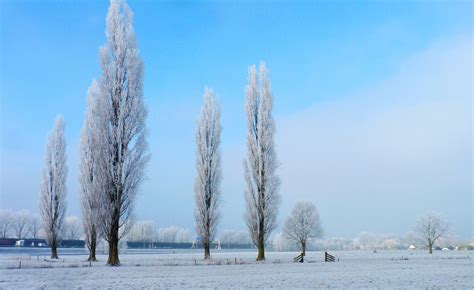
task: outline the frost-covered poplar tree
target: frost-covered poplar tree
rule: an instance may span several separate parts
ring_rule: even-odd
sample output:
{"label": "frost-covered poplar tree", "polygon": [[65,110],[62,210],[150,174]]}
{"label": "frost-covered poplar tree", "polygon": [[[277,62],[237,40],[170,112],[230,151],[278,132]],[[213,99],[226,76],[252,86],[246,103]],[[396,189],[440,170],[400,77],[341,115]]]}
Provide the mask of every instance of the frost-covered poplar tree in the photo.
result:
{"label": "frost-covered poplar tree", "polygon": [[49,136],[46,147],[46,153],[40,189],[39,205],[39,209],[42,219],[44,232],[46,241],[51,248],[51,259],[58,259],[57,248],[61,239],[62,230],[66,207],[66,195],[67,191],[66,184],[67,171],[66,156],[66,144],[64,132],[65,130],[65,123],[62,117],[57,116],[53,130]]}
{"label": "frost-covered poplar tree", "polygon": [[118,249],[119,240],[130,229],[134,203],[144,176],[144,169],[149,157],[147,149],[145,118],[147,114],[143,101],[143,63],[139,55],[133,28],[133,13],[124,1],[118,0],[111,0],[106,21],[106,30],[107,42],[100,50],[100,60],[102,71],[102,76],[99,83],[101,99],[99,103],[101,115],[99,146],[100,152],[97,162],[99,172],[100,186],[101,226],[104,236],[109,245],[109,254],[107,264],[115,266],[120,264]]}
{"label": "frost-covered poplar tree", "polygon": [[219,219],[219,211],[221,192],[220,184],[221,182],[221,163],[220,140],[221,132],[222,128],[220,122],[220,106],[217,98],[212,90],[205,87],[204,99],[200,115],[197,121],[196,136],[196,166],[197,174],[195,182],[195,210],[196,230],[201,239],[204,249],[204,259],[210,259],[210,245],[214,239]]}
{"label": "frost-covered poplar tree", "polygon": [[306,248],[308,240],[311,238],[321,237],[323,233],[322,227],[318,212],[316,208],[313,203],[307,202],[298,202],[293,209],[290,215],[285,222],[284,229],[283,229],[286,238],[300,244],[303,256],[305,256]]}
{"label": "frost-covered poplar tree", "polygon": [[102,232],[99,221],[100,221],[99,202],[101,188],[98,168],[98,162],[100,158],[101,148],[99,143],[101,139],[100,133],[104,131],[100,126],[101,123],[106,124],[100,118],[104,115],[99,112],[101,108],[99,102],[101,97],[98,83],[94,79],[88,91],[87,106],[81,135],[80,154],[81,158],[80,169],[80,178],[79,178],[81,189],[80,196],[81,202],[82,220],[86,245],[89,251],[89,256],[88,261],[96,261],[96,250],[98,242],[101,237]]}
{"label": "frost-covered poplar tree", "polygon": [[280,199],[278,191],[280,182],[276,172],[278,164],[274,143],[275,124],[272,115],[272,107],[273,99],[270,82],[267,75],[267,71],[264,62],[259,67],[259,74],[258,79],[256,68],[254,65],[249,68],[248,77],[248,85],[246,89],[247,138],[247,157],[244,161],[244,168],[246,184],[245,196],[247,206],[245,219],[253,242],[257,247],[258,250],[257,261],[265,260],[265,254],[264,249],[266,241],[270,234],[276,227],[276,220]]}

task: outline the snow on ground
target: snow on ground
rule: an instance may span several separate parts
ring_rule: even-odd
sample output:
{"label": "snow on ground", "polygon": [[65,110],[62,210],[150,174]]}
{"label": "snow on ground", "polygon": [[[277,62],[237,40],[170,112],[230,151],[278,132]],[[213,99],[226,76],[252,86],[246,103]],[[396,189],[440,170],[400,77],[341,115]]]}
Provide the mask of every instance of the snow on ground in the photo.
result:
{"label": "snow on ground", "polygon": [[59,261],[51,261],[45,257],[5,254],[0,256],[0,288],[47,288],[110,287],[114,288],[161,287],[278,287],[337,287],[341,288],[356,287],[402,287],[406,288],[419,287],[474,288],[472,252],[466,251],[436,251],[432,256],[423,251],[385,251],[376,253],[365,251],[337,251],[331,252],[340,262],[324,263],[324,252],[308,252],[305,263],[293,263],[291,259],[299,253],[268,252],[266,263],[254,263],[255,252],[225,252],[213,254],[211,262],[202,261],[202,253],[159,254],[155,253],[141,254],[127,254],[121,256],[122,267],[105,267],[106,256],[100,255],[90,268],[85,255],[63,255]]}

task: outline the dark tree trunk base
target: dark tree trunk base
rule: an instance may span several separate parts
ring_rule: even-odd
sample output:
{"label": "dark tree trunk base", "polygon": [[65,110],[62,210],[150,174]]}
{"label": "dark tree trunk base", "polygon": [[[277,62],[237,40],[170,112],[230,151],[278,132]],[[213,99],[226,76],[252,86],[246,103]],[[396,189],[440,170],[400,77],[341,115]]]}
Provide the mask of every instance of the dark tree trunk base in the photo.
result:
{"label": "dark tree trunk base", "polygon": [[210,244],[208,243],[204,243],[204,259],[206,260],[210,259]]}
{"label": "dark tree trunk base", "polygon": [[89,250],[89,258],[86,260],[94,262],[97,261],[96,256],[97,239],[97,235],[95,231],[95,227],[93,227],[90,239],[89,240],[90,242],[87,246]]}
{"label": "dark tree trunk base", "polygon": [[108,258],[107,265],[112,266],[120,266],[120,263],[118,253],[118,239],[113,239],[109,241],[109,253]]}
{"label": "dark tree trunk base", "polygon": [[89,259],[88,257],[87,261],[91,261],[93,262],[97,261],[96,256],[96,243],[94,242],[92,242],[89,249]]}
{"label": "dark tree trunk base", "polygon": [[264,261],[265,259],[265,252],[264,248],[265,238],[265,231],[264,233],[265,227],[265,220],[263,214],[262,217],[259,213],[258,233],[257,242],[258,254],[256,260],[257,261]]}
{"label": "dark tree trunk base", "polygon": [[51,248],[51,259],[59,259],[59,257],[57,251],[57,246],[55,242],[54,242]]}
{"label": "dark tree trunk base", "polygon": [[119,253],[119,232],[120,228],[119,224],[120,216],[118,211],[114,211],[114,222],[112,223],[110,231],[108,235],[109,253],[108,258],[107,265],[112,266],[120,266]]}
{"label": "dark tree trunk base", "polygon": [[259,241],[258,246],[258,252],[257,256],[256,261],[264,261],[265,259],[264,245],[263,240],[261,241]]}
{"label": "dark tree trunk base", "polygon": [[111,256],[109,253],[109,259],[108,257],[107,265],[112,266],[120,266],[120,262],[118,258],[118,256],[114,255]]}

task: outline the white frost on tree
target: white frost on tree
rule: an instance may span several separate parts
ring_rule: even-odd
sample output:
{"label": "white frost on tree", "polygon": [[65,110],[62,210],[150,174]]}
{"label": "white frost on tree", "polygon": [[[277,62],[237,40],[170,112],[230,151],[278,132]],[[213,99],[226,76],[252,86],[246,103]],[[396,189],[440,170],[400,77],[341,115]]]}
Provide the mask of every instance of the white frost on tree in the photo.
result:
{"label": "white frost on tree", "polygon": [[232,244],[233,245],[251,245],[252,243],[251,239],[250,239],[248,231],[225,230],[224,230],[220,235],[219,238],[221,245],[222,248],[230,248]]}
{"label": "white frost on tree", "polygon": [[323,232],[322,226],[320,221],[319,214],[316,208],[313,203],[307,202],[298,202],[293,209],[290,216],[286,219],[283,230],[286,238],[295,242],[300,245],[303,256],[305,256],[306,249],[307,245],[309,239],[314,238],[318,238],[322,236]]}
{"label": "white frost on tree", "polygon": [[39,234],[41,229],[41,224],[40,219],[39,217],[35,215],[31,215],[28,224],[28,228],[29,236],[34,239],[35,239],[39,238]]}
{"label": "white frost on tree", "polygon": [[448,224],[444,217],[440,214],[436,213],[428,213],[423,216],[419,218],[414,228],[414,231],[419,234],[420,237],[425,241],[427,246],[429,250],[429,254],[432,254],[432,249],[436,241],[440,238],[447,234],[448,228]]}
{"label": "white frost on tree", "polygon": [[127,238],[129,241],[138,242],[150,243],[154,242],[155,234],[155,225],[153,221],[149,220],[146,220],[142,221],[138,221],[134,223],[130,230],[127,234]]}
{"label": "white frost on tree", "polygon": [[28,223],[30,222],[31,214],[26,210],[22,210],[14,213],[13,225],[13,229],[15,238],[20,239],[24,238],[27,236],[28,232]]}
{"label": "white frost on tree", "polygon": [[279,252],[287,251],[291,251],[296,250],[294,241],[288,239],[285,233],[281,232],[273,236],[271,243],[273,251],[281,251]]}
{"label": "white frost on tree", "polygon": [[144,169],[149,157],[147,149],[146,130],[145,121],[147,114],[143,101],[143,63],[139,55],[133,28],[133,13],[125,2],[120,0],[111,0],[106,21],[106,30],[107,42],[100,52],[100,60],[102,71],[102,76],[99,83],[100,89],[100,98],[99,105],[101,114],[99,128],[99,146],[100,153],[97,159],[100,199],[101,227],[105,238],[109,245],[109,254],[107,264],[115,266],[120,264],[118,249],[119,240],[128,230],[132,224],[133,207],[141,184],[144,177]]}
{"label": "white frost on tree", "polygon": [[79,179],[81,188],[80,194],[82,218],[84,233],[85,243],[89,251],[89,256],[88,261],[96,261],[96,249],[102,232],[100,226],[100,212],[99,201],[101,187],[97,162],[99,160],[101,152],[100,150],[101,132],[105,131],[99,126],[106,123],[101,119],[103,116],[100,111],[101,107],[99,103],[101,97],[100,90],[98,83],[94,80],[88,90],[87,105],[81,136],[80,153],[81,158]]}
{"label": "white frost on tree", "polygon": [[259,70],[259,74],[258,79],[256,68],[254,65],[249,68],[248,77],[248,84],[246,91],[247,139],[247,158],[244,163],[246,186],[245,196],[247,206],[245,219],[253,242],[257,247],[258,250],[257,261],[265,260],[265,253],[264,249],[266,241],[271,233],[277,226],[276,221],[280,198],[278,190],[280,182],[279,178],[276,174],[278,163],[274,143],[275,124],[272,115],[273,98],[265,64],[261,63]]}
{"label": "white frost on tree", "polygon": [[8,238],[13,224],[14,217],[14,213],[10,210],[4,209],[0,209],[0,233],[2,238]]}
{"label": "white frost on tree", "polygon": [[73,240],[77,240],[81,237],[82,233],[81,222],[79,218],[75,216],[69,216],[65,218],[64,227],[63,226],[64,232],[64,236],[63,234],[64,239]]}
{"label": "white frost on tree", "polygon": [[364,231],[362,231],[356,235],[353,240],[353,246],[355,249],[368,250],[373,250],[377,249],[381,245],[382,241],[381,235],[375,233]]}
{"label": "white frost on tree", "polygon": [[157,241],[165,243],[187,243],[191,241],[191,234],[189,229],[179,228],[175,226],[168,226],[170,227],[163,228],[159,228],[157,234]]}
{"label": "white frost on tree", "polygon": [[177,233],[176,236],[176,243],[188,243],[192,241],[191,236],[191,231],[188,229],[180,228]]}
{"label": "white frost on tree", "polygon": [[42,219],[43,227],[45,234],[45,240],[51,248],[51,259],[58,259],[57,248],[62,237],[61,236],[66,207],[66,194],[67,190],[66,185],[67,170],[66,159],[66,143],[64,134],[65,126],[64,119],[60,116],[56,118],[53,130],[50,134],[47,143],[45,160],[40,188],[39,209]]}
{"label": "white frost on tree", "polygon": [[168,226],[170,227],[163,228],[159,228],[158,231],[158,241],[166,243],[173,243],[176,241],[177,235],[179,229],[175,226]]}
{"label": "white frost on tree", "polygon": [[204,94],[204,99],[200,115],[197,121],[196,136],[196,166],[197,174],[195,182],[195,207],[194,214],[196,222],[196,230],[203,244],[204,252],[204,259],[210,259],[210,245],[214,240],[219,219],[219,210],[221,195],[221,190],[220,186],[221,180],[221,163],[220,140],[222,128],[220,122],[220,106],[217,98],[212,90],[206,87]]}

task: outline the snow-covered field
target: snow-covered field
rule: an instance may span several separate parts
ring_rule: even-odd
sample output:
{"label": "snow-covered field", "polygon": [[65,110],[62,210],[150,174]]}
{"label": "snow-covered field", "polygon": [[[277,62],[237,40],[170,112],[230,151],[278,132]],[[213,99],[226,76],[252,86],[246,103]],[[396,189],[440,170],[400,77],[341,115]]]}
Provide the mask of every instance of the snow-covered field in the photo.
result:
{"label": "snow-covered field", "polygon": [[338,287],[342,288],[355,287],[410,287],[474,288],[474,271],[471,251],[436,251],[432,256],[423,251],[385,251],[376,253],[361,251],[330,252],[340,261],[333,263],[324,263],[324,252],[308,252],[305,263],[293,263],[292,259],[297,253],[268,252],[266,263],[254,263],[255,252],[232,252],[214,253],[210,262],[202,261],[202,253],[172,254],[129,254],[121,256],[122,267],[105,267],[106,256],[99,255],[99,260],[90,267],[85,255],[63,255],[59,261],[50,261],[44,257],[6,254],[0,255],[0,288],[59,288],[98,287],[128,288],[147,287],[273,287]]}

